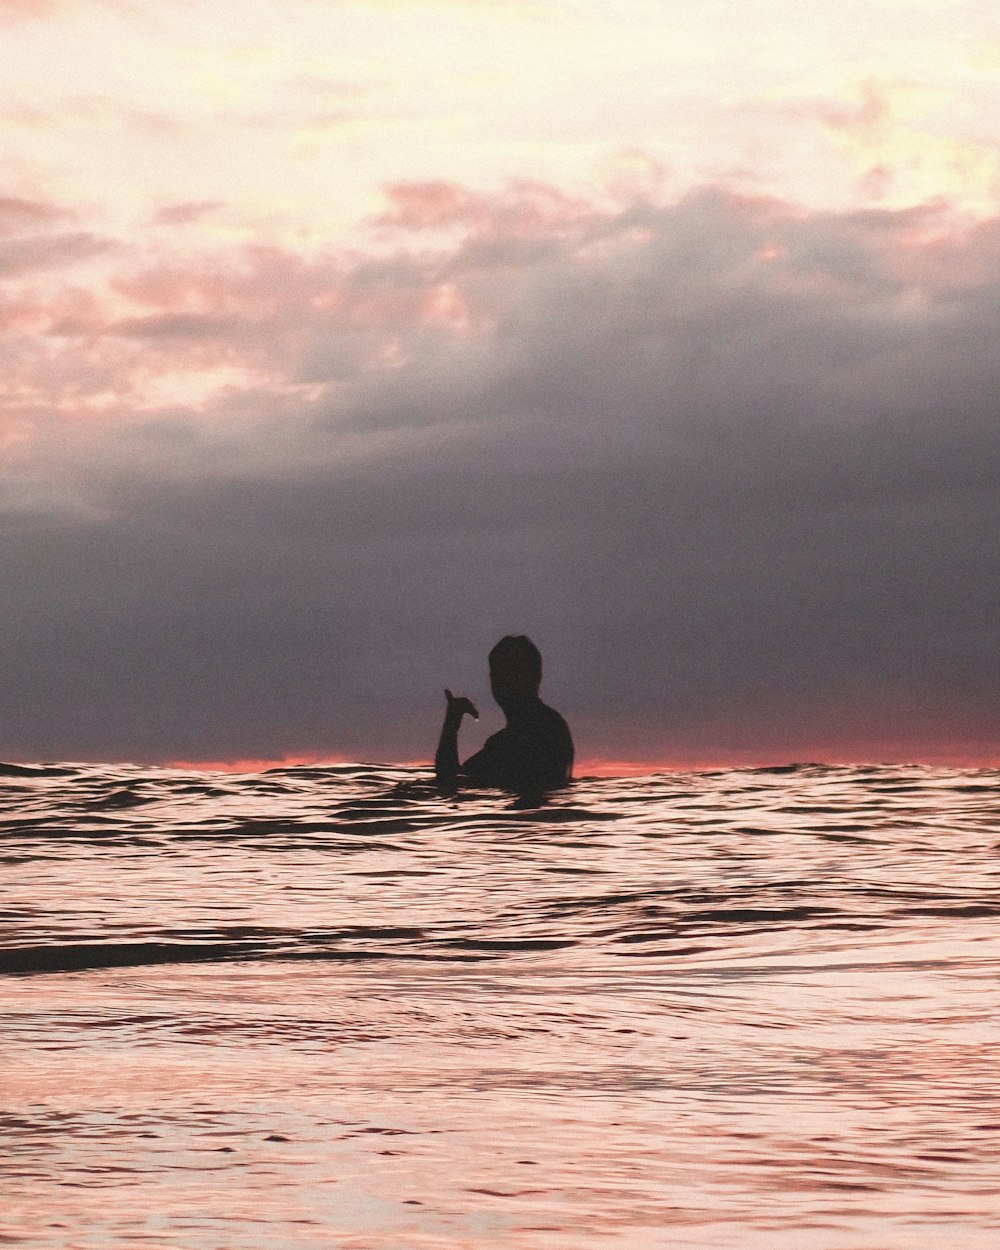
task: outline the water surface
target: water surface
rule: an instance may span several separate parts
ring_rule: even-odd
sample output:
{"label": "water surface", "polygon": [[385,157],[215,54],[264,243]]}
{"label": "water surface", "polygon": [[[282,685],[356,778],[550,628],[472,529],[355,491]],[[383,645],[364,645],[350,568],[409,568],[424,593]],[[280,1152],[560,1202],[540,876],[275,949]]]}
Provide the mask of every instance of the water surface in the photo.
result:
{"label": "water surface", "polygon": [[541,810],[518,810],[496,792],[439,800],[414,770],[361,766],[294,768],[237,776],[118,766],[0,766],[0,981],[4,1054],[0,1116],[0,1244],[42,1248],[222,1250],[441,1250],[689,1247],[745,1250],[991,1250],[1000,1244],[997,934],[1000,915],[1000,773],[915,768],[798,768],[581,780]]}

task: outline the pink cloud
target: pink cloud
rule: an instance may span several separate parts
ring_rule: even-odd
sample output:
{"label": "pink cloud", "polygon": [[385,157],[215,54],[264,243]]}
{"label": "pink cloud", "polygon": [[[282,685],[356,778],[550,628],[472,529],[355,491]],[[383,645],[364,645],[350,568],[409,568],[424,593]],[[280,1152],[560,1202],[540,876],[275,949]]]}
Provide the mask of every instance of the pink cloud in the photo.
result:
{"label": "pink cloud", "polygon": [[[86,339],[76,346],[83,376],[116,372],[115,391],[124,395],[174,371],[236,368],[258,378],[263,388],[350,380],[375,394],[380,380],[433,359],[462,361],[465,340],[476,339],[489,354],[498,326],[517,334],[531,315],[537,285],[551,269],[569,288],[628,258],[672,256],[676,268],[663,290],[644,279],[653,319],[661,296],[681,311],[696,294],[706,318],[732,300],[844,300],[857,280],[933,289],[944,279],[989,263],[970,259],[970,244],[946,227],[942,208],[842,216],[805,213],[776,201],[706,192],[683,210],[641,201],[624,209],[582,201],[538,183],[515,183],[493,196],[454,184],[440,182],[392,187],[387,215],[405,250],[383,258],[347,258],[331,252],[306,257],[272,246],[201,252],[118,270],[111,280],[112,304],[95,288],[86,302],[63,295],[29,314],[54,337]],[[14,239],[7,266],[68,262],[73,249],[97,246],[86,235]],[[445,222],[458,230],[431,253],[406,254],[407,234],[439,231]],[[166,205],[157,219],[184,223],[214,210],[215,201]],[[649,330],[608,329],[623,345]],[[12,215],[47,211],[27,201],[12,201]],[[632,286],[626,284],[605,311],[613,319]],[[539,323],[534,334],[540,351],[549,330]],[[698,244],[703,234],[715,240],[708,250]],[[666,234],[660,220],[676,222]]]}
{"label": "pink cloud", "polygon": [[67,101],[64,113],[65,118],[71,120],[82,120],[102,124],[115,123],[132,130],[147,138],[171,138],[184,131],[187,125],[173,116],[162,111],[137,106],[117,97],[100,93],[88,93],[72,97]]}
{"label": "pink cloud", "polygon": [[164,112],[136,107],[125,107],[120,112],[122,122],[144,137],[170,139],[182,134],[188,127],[184,122]]}
{"label": "pink cloud", "polygon": [[[187,123],[161,110],[147,108],[113,96],[95,92],[68,96],[56,105],[43,108],[16,98],[0,101],[0,121],[12,126],[40,130],[84,123],[103,126],[116,125],[134,132],[145,139],[175,138],[187,129]],[[0,9],[0,22],[4,18]]]}
{"label": "pink cloud", "polygon": [[14,234],[27,230],[39,228],[71,216],[66,210],[52,203],[13,196],[0,196],[0,236]]}
{"label": "pink cloud", "polygon": [[29,19],[47,15],[60,7],[60,0],[0,0],[0,19]]}
{"label": "pink cloud", "polygon": [[479,236],[523,238],[556,233],[592,220],[595,210],[591,201],[571,196],[554,186],[536,180],[515,180],[500,193],[492,195],[476,191],[452,182],[437,180],[428,182],[391,184],[384,191],[392,207],[374,220],[376,227],[388,231],[438,231],[458,228]]}
{"label": "pink cloud", "polygon": [[221,318],[189,313],[167,314],[122,319],[107,327],[105,333],[121,337],[138,339],[193,340],[204,342],[232,329],[237,322],[232,318]]}
{"label": "pink cloud", "polygon": [[[279,385],[378,376],[437,353],[462,355],[461,341],[472,334],[488,348],[496,325],[520,326],[529,315],[536,285],[551,267],[570,285],[622,258],[677,252],[668,295],[679,310],[696,290],[708,313],[742,291],[741,299],[844,299],[858,279],[932,289],[967,272],[971,281],[987,262],[972,243],[946,228],[943,209],[837,217],[803,213],[779,202],[706,193],[685,212],[644,202],[622,209],[597,206],[538,183],[515,183],[493,196],[446,182],[391,187],[389,212],[383,216],[401,236],[455,226],[458,233],[432,253],[351,260],[331,252],[307,258],[273,246],[198,253],[125,269],[125,251],[111,284],[113,304],[96,288],[29,301],[14,320],[46,327],[49,338],[85,338],[77,347],[83,375],[117,370],[120,393],[173,369],[244,368]],[[10,275],[61,267],[109,245],[89,234],[31,234],[0,243],[0,264]],[[0,203],[0,223],[55,219],[61,209],[12,197]],[[213,211],[216,201],[166,205],[155,220],[182,223]],[[712,250],[661,230],[660,218],[677,221],[673,231],[714,235]],[[624,343],[630,337],[621,327],[612,333]],[[540,324],[536,341],[545,343],[547,330]]]}
{"label": "pink cloud", "polygon": [[743,104],[740,111],[745,114],[784,118],[794,121],[818,121],[830,129],[854,136],[868,138],[881,131],[893,118],[893,108],[890,88],[869,78],[861,84],[855,98],[851,99],[810,96],[779,100],[755,101]]}
{"label": "pink cloud", "polygon": [[406,229],[435,229],[469,221],[481,215],[486,198],[461,185],[441,180],[427,182],[394,184],[386,188],[386,195],[392,206],[391,210],[377,219],[377,224]]}
{"label": "pink cloud", "polygon": [[213,213],[223,206],[222,201],[214,200],[186,201],[164,206],[155,215],[153,221],[155,225],[186,225],[200,221]]}
{"label": "pink cloud", "polygon": [[892,107],[889,91],[870,79],[861,85],[858,102],[850,104],[837,103],[816,106],[816,114],[830,128],[861,137],[868,138],[881,131],[892,118]]}
{"label": "pink cloud", "polygon": [[107,312],[103,301],[93,290],[69,287],[61,290],[37,305],[45,311],[45,333],[51,337],[72,339],[91,338],[100,332],[107,320]]}
{"label": "pink cloud", "polygon": [[82,6],[119,9],[128,7],[129,0],[0,0],[0,23],[34,20],[44,18]]}
{"label": "pink cloud", "polygon": [[311,261],[278,247],[251,246],[220,253],[192,255],[189,261],[153,263],[121,274],[114,280],[114,289],[135,303],[164,310],[215,313],[237,313],[254,314],[269,310],[295,306],[325,292],[337,280],[339,265],[335,258],[327,256]]}
{"label": "pink cloud", "polygon": [[883,200],[889,193],[893,183],[893,172],[886,163],[879,163],[866,170],[859,180],[859,184],[864,195],[870,200]]}
{"label": "pink cloud", "polygon": [[27,236],[0,241],[0,277],[10,277],[33,271],[63,267],[108,251],[115,245],[109,241],[86,232],[77,232],[64,234]]}
{"label": "pink cloud", "polygon": [[[50,110],[42,109],[19,100],[13,100],[0,105],[0,121],[8,125],[31,128],[35,130],[49,128],[58,124],[58,120]],[[0,22],[4,21],[0,10]]]}

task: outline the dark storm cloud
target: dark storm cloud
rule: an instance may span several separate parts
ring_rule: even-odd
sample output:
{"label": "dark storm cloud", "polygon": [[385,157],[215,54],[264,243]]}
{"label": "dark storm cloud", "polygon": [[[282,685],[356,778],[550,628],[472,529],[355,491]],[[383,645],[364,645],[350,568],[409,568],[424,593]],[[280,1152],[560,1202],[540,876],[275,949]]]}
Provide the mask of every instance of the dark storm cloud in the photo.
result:
{"label": "dark storm cloud", "polygon": [[[6,514],[3,618],[7,755],[221,758],[318,751],[380,759],[428,756],[444,683],[484,697],[483,655],[502,632],[530,632],[544,649],[549,695],[575,723],[583,756],[747,759],[812,754],[995,754],[1000,512],[997,325],[1000,233],[996,222],[960,229],[941,210],[823,215],[707,191],[670,207],[641,202],[612,212],[516,189],[494,205],[438,184],[393,199],[399,254],[353,266],[263,254],[237,271],[198,274],[196,313],[184,274],[136,277],[150,313],[107,339],[184,353],[202,330],[218,357],[254,369],[285,367],[270,389],[223,396],[208,418],[179,408],[138,423],[44,431],[19,464],[35,485]],[[455,226],[459,237],[425,250],[419,238]]]}

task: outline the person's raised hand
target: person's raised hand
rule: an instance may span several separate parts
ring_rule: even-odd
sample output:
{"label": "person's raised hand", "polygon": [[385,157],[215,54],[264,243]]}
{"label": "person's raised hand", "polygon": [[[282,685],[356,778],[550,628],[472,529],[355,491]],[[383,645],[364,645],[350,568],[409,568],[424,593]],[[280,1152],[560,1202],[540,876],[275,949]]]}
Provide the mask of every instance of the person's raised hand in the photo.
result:
{"label": "person's raised hand", "polygon": [[445,689],[447,701],[447,714],[460,720],[465,714],[469,714],[475,719],[479,718],[478,711],[472,702],[465,696],[454,696],[450,690]]}

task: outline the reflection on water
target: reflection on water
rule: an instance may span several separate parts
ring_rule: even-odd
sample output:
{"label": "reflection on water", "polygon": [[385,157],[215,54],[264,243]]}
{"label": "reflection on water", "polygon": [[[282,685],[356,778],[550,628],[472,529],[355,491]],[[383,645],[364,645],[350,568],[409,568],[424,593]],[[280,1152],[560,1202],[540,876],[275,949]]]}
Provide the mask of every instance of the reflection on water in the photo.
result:
{"label": "reflection on water", "polygon": [[542,810],[517,811],[497,793],[439,800],[414,770],[361,767],[293,768],[240,777],[124,767],[0,767],[2,888],[0,903],[4,1062],[0,1111],[0,1243],[31,1247],[201,1250],[449,1248],[731,1247],[776,1250],[980,1250],[1000,1244],[1000,1089],[997,1072],[1000,774],[907,768],[757,770],[580,781]]}

